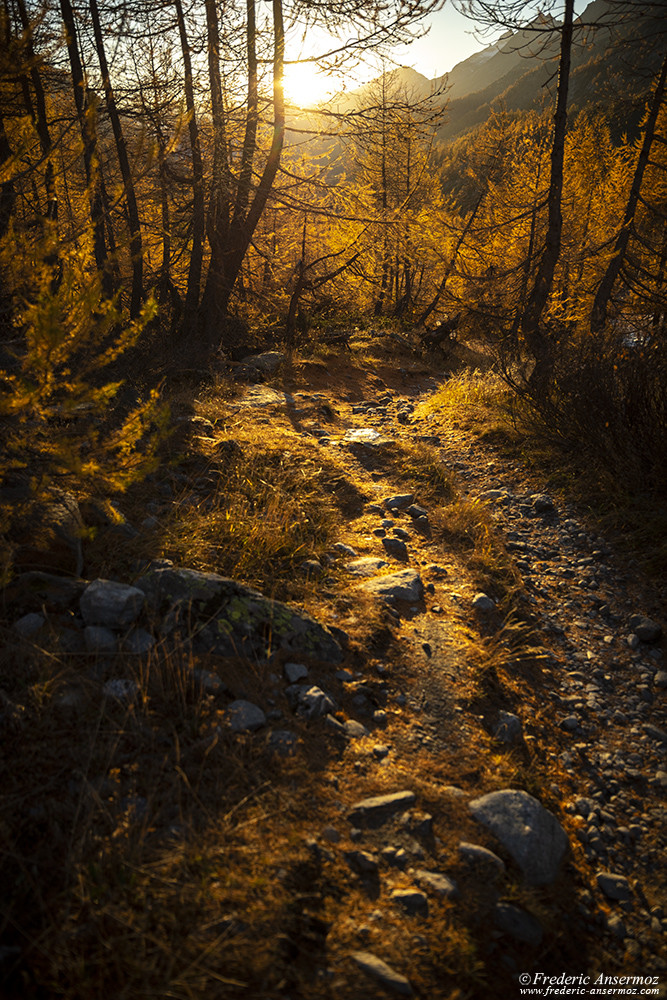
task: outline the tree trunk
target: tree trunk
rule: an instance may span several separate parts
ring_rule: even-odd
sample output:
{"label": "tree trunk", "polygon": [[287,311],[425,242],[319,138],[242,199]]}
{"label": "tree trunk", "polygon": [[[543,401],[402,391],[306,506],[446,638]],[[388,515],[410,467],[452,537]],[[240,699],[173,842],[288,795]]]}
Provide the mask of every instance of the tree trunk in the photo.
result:
{"label": "tree trunk", "polygon": [[97,146],[97,136],[94,109],[89,99],[87,86],[79,53],[77,35],[73,11],[70,0],[60,0],[60,8],[66,32],[66,40],[71,71],[75,104],[82,138],[84,164],[89,195],[93,233],[93,245],[96,267],[102,278],[104,292],[110,297],[113,292],[110,277],[104,229],[105,222],[100,169]]}
{"label": "tree trunk", "polygon": [[[208,309],[202,321],[208,336],[215,335],[226,315],[230,299],[253,235],[271,192],[280,161],[284,141],[285,113],[283,90],[284,32],[282,0],[272,0],[274,44],[273,67],[273,103],[274,119],[271,145],[263,171],[253,197],[246,212],[251,187],[252,165],[257,143],[252,76],[252,65],[255,58],[255,38],[254,19],[249,18],[249,27],[247,39],[249,63],[249,103],[243,152],[234,213],[217,274],[211,274],[211,301],[215,306]],[[253,0],[248,0],[248,10],[254,9]]]}
{"label": "tree trunk", "polygon": [[89,0],[89,7],[91,15],[96,48],[101,72],[107,109],[111,122],[126,200],[130,238],[130,249],[132,269],[132,287],[130,309],[131,317],[136,318],[140,311],[143,294],[143,256],[141,227],[137,202],[125,140],[110,78],[100,21],[97,0]]}
{"label": "tree trunk", "polygon": [[522,329],[529,349],[535,360],[535,367],[530,379],[536,384],[542,384],[547,377],[551,364],[551,344],[548,337],[541,328],[541,321],[552,288],[554,275],[561,248],[562,224],[562,196],[565,140],[567,121],[567,104],[571,58],[574,0],[565,0],[564,20],[561,29],[559,72],[551,158],[551,170],[548,197],[548,225],[545,246],[538,268],[533,288],[521,320]]}
{"label": "tree trunk", "polygon": [[184,74],[184,86],[190,141],[192,164],[193,205],[192,228],[192,248],[189,267],[183,317],[183,329],[190,333],[195,322],[199,303],[205,223],[204,188],[203,166],[200,146],[198,125],[195,110],[194,88],[191,55],[181,0],[174,0],[183,60]]}
{"label": "tree trunk", "polygon": [[645,171],[648,164],[651,146],[655,136],[655,129],[661,105],[664,99],[667,80],[667,56],[665,56],[649,109],[641,148],[621,228],[615,243],[614,254],[598,287],[591,314],[591,331],[594,335],[604,330],[609,302],[613,288],[622,266],[627,250]]}

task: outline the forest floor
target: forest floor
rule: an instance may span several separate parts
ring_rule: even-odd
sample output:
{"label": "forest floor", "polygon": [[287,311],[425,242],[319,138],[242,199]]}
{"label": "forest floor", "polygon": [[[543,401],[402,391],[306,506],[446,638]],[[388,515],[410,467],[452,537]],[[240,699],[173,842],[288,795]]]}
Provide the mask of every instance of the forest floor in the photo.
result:
{"label": "forest floor", "polygon": [[[667,763],[665,642],[647,620],[665,622],[665,583],[647,578],[614,537],[603,537],[557,467],[530,463],[519,433],[481,425],[474,403],[454,415],[440,403],[443,375],[417,359],[357,351],[288,363],[257,386],[225,378],[181,401],[182,432],[171,463],[128,503],[132,524],[149,515],[142,535],[121,539],[113,555],[102,535],[91,546],[85,573],[134,582],[137,560],[169,558],[177,565],[223,573],[301,607],[342,639],[343,662],[258,662],[234,662],[187,647],[187,667],[224,680],[206,694],[172,684],[161,709],[148,675],[158,673],[159,644],[146,659],[57,654],[37,636],[28,655],[12,641],[12,671],[40,653],[40,676],[9,690],[15,718],[5,746],[23,762],[6,782],[4,873],[13,879],[0,926],[0,961],[11,996],[49,996],[325,998],[348,1000],[394,995],[445,998],[518,997],[550,975],[588,992],[633,976],[638,989],[667,989]],[[257,525],[242,532],[253,503],[229,505],[240,480],[229,472],[229,454],[255,452],[254,468],[269,493],[303,480],[305,498],[294,497],[313,529],[282,578],[271,577],[277,554]],[[529,877],[553,849],[548,838],[517,847],[476,820],[468,803],[496,790],[525,790],[557,819],[570,843],[556,875]],[[331,700],[324,714],[296,714],[287,684],[300,676]],[[400,572],[422,583],[409,599],[375,599],[366,585]],[[114,705],[94,687],[121,676],[133,676],[144,697],[141,705]],[[242,700],[262,710],[263,725],[232,728],[230,706]],[[378,821],[360,801],[391,794]],[[269,536],[275,511],[268,505],[262,516]],[[85,701],[71,698],[85,674]],[[33,610],[16,599],[10,617]],[[232,567],[219,553],[237,545]],[[164,662],[174,667],[174,649],[164,646]],[[63,623],[52,615],[51,639]]]}

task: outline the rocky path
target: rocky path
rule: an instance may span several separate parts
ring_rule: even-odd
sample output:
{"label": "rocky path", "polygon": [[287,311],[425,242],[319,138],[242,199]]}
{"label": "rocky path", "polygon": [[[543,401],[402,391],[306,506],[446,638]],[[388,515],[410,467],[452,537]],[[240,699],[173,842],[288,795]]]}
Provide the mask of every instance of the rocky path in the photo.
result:
{"label": "rocky path", "polygon": [[[665,972],[666,900],[652,904],[646,897],[666,881],[667,732],[664,727],[667,677],[660,640],[660,595],[640,588],[617,559],[606,541],[588,529],[582,516],[573,506],[540,490],[535,477],[455,430],[434,435],[426,421],[413,416],[424,394],[385,393],[350,407],[349,420],[372,450],[374,431],[382,437],[429,441],[437,447],[443,462],[456,473],[463,494],[486,503],[523,579],[526,606],[550,655],[540,694],[547,702],[532,707],[540,721],[509,713],[499,737],[520,742],[528,730],[554,780],[548,792],[562,814],[571,817],[577,841],[575,854],[582,881],[577,908],[590,935],[606,938],[606,947],[618,957],[643,959],[647,970]],[[425,668],[444,677],[456,657],[448,640],[451,622],[441,623],[438,604],[428,602],[423,613],[411,616],[413,657],[426,648]],[[383,512],[377,507],[377,523],[369,533],[385,544],[397,536],[407,544],[410,561],[421,565],[425,577],[437,573],[437,557],[420,534],[416,517],[399,519],[399,509]],[[438,583],[439,601],[474,606],[472,594],[454,578],[451,565],[442,569],[447,584]],[[442,730],[442,719],[425,711],[426,724],[416,730],[425,746],[438,746],[432,731]],[[380,478],[388,508],[387,490]]]}

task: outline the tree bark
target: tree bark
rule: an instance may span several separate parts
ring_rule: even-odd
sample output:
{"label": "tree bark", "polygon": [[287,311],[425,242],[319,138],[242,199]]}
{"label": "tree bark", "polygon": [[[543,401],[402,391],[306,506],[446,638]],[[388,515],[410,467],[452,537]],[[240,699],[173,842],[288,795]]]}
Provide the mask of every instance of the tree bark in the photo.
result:
{"label": "tree bark", "polygon": [[193,205],[192,226],[192,245],[183,314],[183,329],[189,332],[194,325],[198,311],[203,255],[203,244],[205,229],[204,185],[203,166],[195,107],[194,87],[191,54],[181,0],[174,0],[183,60],[184,74],[184,86],[190,141],[192,164]]}
{"label": "tree bark", "polygon": [[78,39],[71,0],[60,0],[60,8],[66,32],[66,41],[71,72],[75,104],[83,143],[83,156],[90,201],[91,219],[93,230],[93,246],[96,268],[101,275],[105,294],[111,297],[112,291],[104,229],[105,219],[100,166],[98,157],[97,138],[94,109],[90,101],[78,47]]}
{"label": "tree bark", "polygon": [[111,83],[101,27],[97,0],[89,0],[89,7],[91,15],[96,49],[101,72],[107,109],[111,122],[126,200],[130,238],[130,249],[132,272],[132,285],[130,311],[132,318],[136,318],[139,314],[143,297],[143,256],[140,218],[127,149],[113,89]]}
{"label": "tree bark", "polygon": [[534,383],[540,383],[547,377],[551,362],[551,344],[548,336],[541,328],[541,321],[552,287],[556,265],[560,255],[562,231],[562,198],[565,140],[567,121],[567,109],[573,28],[574,0],[565,0],[564,20],[561,29],[559,72],[551,158],[551,168],[548,198],[548,224],[545,246],[538,267],[534,285],[522,316],[521,325],[528,347],[536,362],[531,378]]}

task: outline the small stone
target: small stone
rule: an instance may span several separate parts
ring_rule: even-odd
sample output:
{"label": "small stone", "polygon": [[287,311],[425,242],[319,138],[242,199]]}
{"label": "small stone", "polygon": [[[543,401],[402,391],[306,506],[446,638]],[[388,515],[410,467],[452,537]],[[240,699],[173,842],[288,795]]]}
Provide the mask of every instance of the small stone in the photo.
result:
{"label": "small stone", "polygon": [[495,609],[495,601],[487,595],[483,593],[479,593],[472,599],[472,606],[476,611],[484,613],[489,612]]}
{"label": "small stone", "polygon": [[555,512],[555,507],[553,501],[548,496],[541,494],[531,497],[533,509],[540,515],[551,514]]}
{"label": "small stone", "polygon": [[211,695],[221,694],[225,692],[226,688],[224,684],[218,675],[212,672],[196,668],[193,671],[193,678],[196,683],[204,694]]}
{"label": "small stone", "polygon": [[241,699],[237,699],[229,705],[229,709],[231,721],[231,728],[233,732],[255,731],[266,725],[266,717],[262,709],[247,700]]}
{"label": "small stone", "polygon": [[516,743],[522,739],[522,724],[520,719],[516,715],[500,710],[494,734],[495,738],[505,743],[511,744]]}
{"label": "small stone", "polygon": [[458,848],[463,860],[469,864],[487,871],[492,870],[495,876],[503,875],[505,868],[505,863],[495,853],[481,845],[473,844],[461,841]]}
{"label": "small stone", "polygon": [[313,685],[302,685],[296,684],[287,688],[286,694],[296,714],[310,720],[318,718],[335,712],[336,706],[332,698],[318,687]]}
{"label": "small stone", "polygon": [[373,747],[372,752],[374,756],[378,759],[382,759],[388,756],[389,752],[389,748],[384,745],[378,744]]}
{"label": "small stone", "polygon": [[128,679],[112,679],[104,684],[103,689],[103,693],[105,697],[112,698],[118,701],[132,701],[137,694],[139,689],[137,684],[133,681]]}
{"label": "small stone", "polygon": [[373,596],[385,600],[398,600],[411,603],[421,600],[424,590],[421,578],[417,572],[411,569],[407,569],[402,571],[374,579],[362,584],[362,589]]}
{"label": "small stone", "polygon": [[607,930],[620,939],[624,939],[627,935],[627,930],[622,920],[617,914],[607,916],[606,923]]}
{"label": "small stone", "polygon": [[136,628],[131,631],[124,639],[122,645],[123,651],[135,655],[146,655],[156,644],[153,636],[144,629]]}
{"label": "small stone", "polygon": [[667,689],[667,671],[658,671],[655,675],[653,681],[655,686],[661,689]]}
{"label": "small stone", "polygon": [[348,817],[349,821],[355,825],[373,827],[380,826],[397,813],[402,812],[414,805],[416,797],[412,791],[401,791],[362,800],[354,805]]}
{"label": "small stone", "polygon": [[400,561],[407,561],[408,557],[408,553],[407,548],[404,542],[397,538],[382,538],[382,544],[389,556]]}
{"label": "small stone", "polygon": [[413,991],[409,981],[372,953],[368,952],[353,952],[350,957],[363,972],[371,978],[379,982],[381,986],[391,993],[402,996],[413,996]]}
{"label": "small stone", "polygon": [[298,736],[294,733],[288,730],[275,730],[271,732],[268,741],[268,749],[272,752],[285,757],[294,755],[298,748],[299,740]]}
{"label": "small stone", "polygon": [[108,654],[117,652],[118,648],[118,638],[114,632],[107,628],[100,626],[93,626],[91,625],[84,628],[84,639],[86,648],[88,652],[102,654]]}
{"label": "small stone", "polygon": [[391,892],[390,897],[391,902],[398,906],[410,915],[417,915],[428,916],[428,900],[426,895],[418,890],[412,889],[396,889]]}
{"label": "small stone", "polygon": [[631,887],[626,877],[616,874],[605,872],[599,872],[596,876],[596,881],[598,886],[605,895],[610,899],[622,901],[632,899],[633,895]]}
{"label": "small stone", "polygon": [[387,498],[383,501],[385,508],[389,510],[405,510],[410,507],[414,500],[414,494],[404,494],[402,495],[394,495]]}
{"label": "small stone", "polygon": [[363,851],[348,851],[343,854],[347,862],[352,869],[362,874],[373,874],[377,873],[379,865],[377,858],[369,852]]}
{"label": "small stone", "polygon": [[642,725],[643,731],[652,739],[663,744],[667,744],[667,732],[651,724],[646,723]]}
{"label": "small stone", "polygon": [[454,899],[458,898],[460,893],[457,885],[455,881],[440,873],[423,870],[417,870],[414,874],[414,878],[420,885],[425,887],[441,898]]}
{"label": "small stone", "polygon": [[354,548],[342,542],[336,542],[333,547],[338,554],[351,557],[356,557],[357,553]]}
{"label": "small stone", "polygon": [[579,718],[575,715],[570,715],[563,719],[560,724],[561,728],[568,732],[574,732],[579,728],[580,722]]}
{"label": "small stone", "polygon": [[361,723],[355,720],[347,720],[344,724],[345,731],[347,736],[354,739],[364,737],[369,735],[369,730]]}
{"label": "small stone", "polygon": [[107,580],[97,579],[87,586],[80,599],[80,607],[83,618],[87,625],[97,625],[112,628],[123,628],[132,624],[141,612],[145,599],[143,591],[135,587]]}
{"label": "small stone", "polygon": [[633,632],[640,641],[649,643],[657,641],[660,637],[662,633],[662,629],[661,625],[649,618],[641,615],[635,615],[630,618],[629,625]]}
{"label": "small stone", "polygon": [[428,517],[428,513],[427,510],[420,506],[415,504],[413,504],[407,508],[407,512],[409,516],[416,520],[422,517]]}
{"label": "small stone", "polygon": [[306,665],[288,662],[284,664],[283,670],[286,678],[290,684],[294,684],[308,676],[308,670]]}
{"label": "small stone", "polygon": [[332,843],[337,843],[341,840],[341,836],[338,830],[332,826],[326,826],[322,832],[322,836],[327,842]]}
{"label": "small stone", "polygon": [[38,632],[46,623],[44,616],[38,613],[33,612],[25,615],[19,619],[14,624],[14,630],[24,637],[29,638]]}
{"label": "small stone", "polygon": [[371,577],[388,565],[386,561],[382,559],[373,557],[362,557],[352,562],[346,564],[345,569],[350,573],[356,576]]}
{"label": "small stone", "polygon": [[313,578],[320,577],[323,573],[323,567],[319,560],[311,559],[303,561],[300,565],[301,571],[307,576]]}

